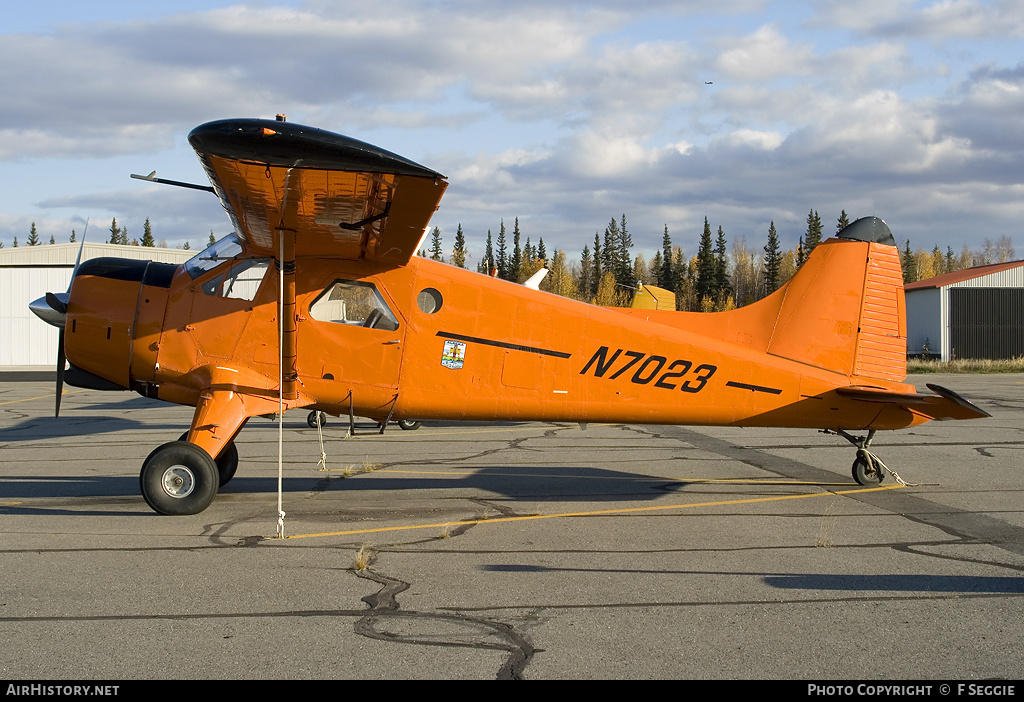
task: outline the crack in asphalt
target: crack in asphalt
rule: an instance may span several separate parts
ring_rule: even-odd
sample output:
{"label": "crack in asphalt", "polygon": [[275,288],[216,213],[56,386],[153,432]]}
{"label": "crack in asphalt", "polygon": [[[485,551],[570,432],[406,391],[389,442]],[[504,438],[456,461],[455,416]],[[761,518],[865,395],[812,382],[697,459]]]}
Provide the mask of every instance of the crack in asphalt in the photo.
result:
{"label": "crack in asphalt", "polygon": [[[361,599],[370,607],[355,624],[354,629],[357,634],[381,641],[419,645],[504,651],[508,655],[495,676],[499,680],[521,680],[523,671],[537,651],[527,637],[506,623],[460,614],[444,614],[401,610],[396,596],[409,588],[410,584],[368,569],[352,569],[357,577],[378,583],[383,587],[377,592]],[[414,628],[423,622],[436,627],[436,633],[425,632],[402,632],[403,627]]]}

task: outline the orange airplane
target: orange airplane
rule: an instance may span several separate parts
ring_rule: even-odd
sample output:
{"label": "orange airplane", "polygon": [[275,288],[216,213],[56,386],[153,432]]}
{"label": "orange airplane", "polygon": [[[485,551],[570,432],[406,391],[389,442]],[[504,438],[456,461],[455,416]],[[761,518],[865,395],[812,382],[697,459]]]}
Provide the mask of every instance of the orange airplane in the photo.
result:
{"label": "orange airplane", "polygon": [[157,447],[142,465],[140,484],[146,503],[161,514],[194,514],[204,510],[234,473],[239,459],[234,440],[249,418],[299,407],[333,415],[368,416],[382,424],[398,419],[517,420],[813,428],[838,433],[858,447],[852,474],[863,485],[883,479],[883,464],[867,449],[875,431],[907,428],[934,419],[964,419],[990,416],[950,390],[929,384],[928,395],[905,383],[905,314],[900,258],[888,227],[878,218],[862,218],[819,246],[789,283],[756,304],[728,312],[705,313],[598,307],[415,256],[448,182],[441,174],[364,142],[283,121],[236,119],[203,124],[188,135],[213,185],[222,202],[237,230],[180,266],[106,257],[79,264],[68,293],[48,293],[31,307],[61,331],[57,387],[57,412],[63,383],[92,389],[130,389],[148,397],[196,407],[191,426],[182,439]]}

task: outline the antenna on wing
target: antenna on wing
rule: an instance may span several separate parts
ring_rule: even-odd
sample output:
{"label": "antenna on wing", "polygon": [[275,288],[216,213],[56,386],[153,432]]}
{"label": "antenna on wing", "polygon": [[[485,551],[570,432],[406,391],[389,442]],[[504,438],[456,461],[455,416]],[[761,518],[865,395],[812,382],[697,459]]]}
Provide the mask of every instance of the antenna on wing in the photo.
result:
{"label": "antenna on wing", "polygon": [[156,170],[145,176],[137,174],[130,174],[131,179],[136,179],[163,184],[215,193],[215,191],[213,187],[159,178],[156,178]]}

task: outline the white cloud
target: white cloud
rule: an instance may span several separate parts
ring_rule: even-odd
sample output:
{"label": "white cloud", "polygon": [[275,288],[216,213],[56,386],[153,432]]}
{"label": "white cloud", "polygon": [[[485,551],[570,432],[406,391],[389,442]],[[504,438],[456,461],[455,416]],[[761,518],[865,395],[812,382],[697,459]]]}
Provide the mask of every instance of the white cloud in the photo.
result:
{"label": "white cloud", "polygon": [[766,151],[774,151],[783,143],[784,139],[783,135],[777,132],[760,131],[749,129],[739,129],[722,137],[723,141],[733,147],[742,147],[747,146]]}
{"label": "white cloud", "polygon": [[781,33],[777,24],[769,24],[761,27],[750,35],[740,38],[720,39],[716,43],[722,50],[715,63],[717,69],[729,79],[741,81],[765,81],[782,77],[803,76],[812,72],[816,59],[811,47],[803,43],[795,43]]}
{"label": "white cloud", "polygon": [[[638,2],[626,10],[610,0],[568,7],[532,0],[512,5],[456,1],[376,4],[321,1],[294,8],[256,4],[171,16],[159,21],[68,25],[49,35],[6,35],[0,43],[0,80],[7,90],[0,120],[0,168],[6,181],[17,181],[18,163],[64,158],[110,160],[114,155],[161,151],[161,157],[183,158],[182,137],[195,125],[215,118],[288,114],[290,119],[368,139],[448,174],[452,184],[437,216],[438,224],[463,222],[471,239],[517,216],[550,244],[576,250],[613,215],[628,214],[639,246],[658,247],[664,223],[681,237],[699,234],[687,217],[708,215],[733,235],[758,240],[768,219],[799,225],[809,207],[833,218],[844,207],[853,214],[919,213],[919,202],[930,202],[935,212],[918,217],[945,232],[971,200],[930,193],[972,193],[988,204],[1011,194],[1024,169],[1024,69],[1009,67],[970,38],[992,36],[1002,20],[1005,37],[1019,36],[1020,3],[934,2],[921,7],[908,0],[850,0],[813,6],[814,18],[798,25],[785,4],[738,0],[711,16],[699,2]],[[63,215],[110,208],[132,221],[146,214],[190,238],[226,223],[214,200],[201,212],[164,191],[121,190],[74,198],[48,181],[22,200]],[[947,51],[941,63],[910,38],[938,42],[957,37],[991,65],[966,66]],[[999,227],[1013,208],[988,206],[974,225]],[[15,205],[0,203],[20,223]],[[11,239],[0,219],[0,239]]]}
{"label": "white cloud", "polygon": [[878,36],[911,37],[941,42],[954,38],[970,38],[974,39],[1024,37],[1024,8],[1018,0],[994,0],[990,2],[975,0],[941,0],[920,6],[912,0],[834,0],[819,5],[818,15],[811,24],[817,26],[832,24],[853,29],[865,34]]}

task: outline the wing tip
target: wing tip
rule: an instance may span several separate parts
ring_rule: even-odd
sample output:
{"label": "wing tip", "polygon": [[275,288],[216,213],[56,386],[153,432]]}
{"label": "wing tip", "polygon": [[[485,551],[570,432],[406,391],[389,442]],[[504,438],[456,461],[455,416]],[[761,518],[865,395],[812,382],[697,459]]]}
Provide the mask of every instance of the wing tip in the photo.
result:
{"label": "wing tip", "polygon": [[235,118],[208,122],[198,126],[189,133],[188,140],[197,153],[235,160],[254,162],[271,166],[297,167],[345,171],[359,171],[423,177],[447,180],[444,175],[401,156],[371,144],[349,137],[324,130],[293,123],[253,118]]}

